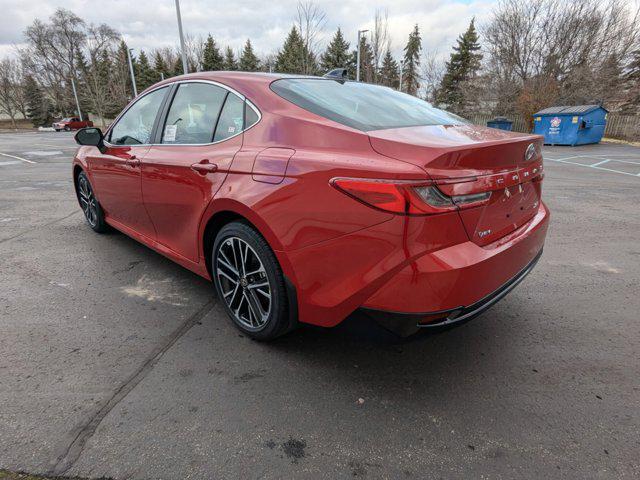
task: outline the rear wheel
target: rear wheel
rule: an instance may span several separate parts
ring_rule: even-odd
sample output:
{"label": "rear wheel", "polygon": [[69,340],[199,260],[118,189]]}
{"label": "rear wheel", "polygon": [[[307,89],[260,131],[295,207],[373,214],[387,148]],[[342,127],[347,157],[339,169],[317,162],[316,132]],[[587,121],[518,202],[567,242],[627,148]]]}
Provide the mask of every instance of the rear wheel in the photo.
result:
{"label": "rear wheel", "polygon": [[84,172],[80,172],[77,179],[77,194],[79,202],[85,216],[86,221],[93,230],[99,233],[105,232],[109,229],[104,219],[104,213],[98,201],[95,196],[89,180]]}
{"label": "rear wheel", "polygon": [[233,222],[224,226],[217,235],[213,247],[211,264],[214,283],[220,300],[234,324],[242,332],[258,340],[271,340],[288,332],[291,328],[288,310],[288,303],[283,274],[275,256],[263,237],[250,226],[242,222]]}

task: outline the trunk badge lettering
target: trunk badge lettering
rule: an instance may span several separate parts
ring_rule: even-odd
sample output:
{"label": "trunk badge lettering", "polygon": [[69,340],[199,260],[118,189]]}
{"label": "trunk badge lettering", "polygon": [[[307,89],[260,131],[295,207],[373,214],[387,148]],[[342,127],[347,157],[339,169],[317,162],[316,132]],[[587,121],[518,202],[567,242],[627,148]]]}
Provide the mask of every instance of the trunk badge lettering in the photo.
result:
{"label": "trunk badge lettering", "polygon": [[479,231],[478,234],[479,237],[482,238],[490,234],[491,233],[491,229],[486,229],[488,230]]}

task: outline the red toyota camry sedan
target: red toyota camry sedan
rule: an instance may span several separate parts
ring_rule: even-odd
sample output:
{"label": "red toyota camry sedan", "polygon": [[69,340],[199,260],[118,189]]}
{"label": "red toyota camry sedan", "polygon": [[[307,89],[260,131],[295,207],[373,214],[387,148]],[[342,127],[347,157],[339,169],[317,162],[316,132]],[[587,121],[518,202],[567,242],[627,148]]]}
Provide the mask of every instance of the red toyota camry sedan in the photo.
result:
{"label": "red toyota camry sedan", "polygon": [[408,333],[421,329],[450,327],[471,319],[503,297],[529,273],[541,255],[550,215],[540,198],[543,169],[541,137],[476,126],[416,98],[384,87],[336,79],[256,73],[205,72],[168,79],[147,89],[126,108],[105,133],[90,127],[75,135],[80,147],[73,162],[73,175],[78,199],[90,227],[99,233],[111,226],[213,282],[220,302],[237,328],[256,339],[268,340],[288,332],[300,322],[331,327],[359,308],[394,331]]}

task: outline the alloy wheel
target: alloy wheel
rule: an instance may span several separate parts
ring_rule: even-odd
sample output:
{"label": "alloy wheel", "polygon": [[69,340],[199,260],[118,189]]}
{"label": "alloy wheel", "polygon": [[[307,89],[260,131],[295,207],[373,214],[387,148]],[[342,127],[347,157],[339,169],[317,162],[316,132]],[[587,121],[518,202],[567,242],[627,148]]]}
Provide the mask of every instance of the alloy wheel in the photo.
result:
{"label": "alloy wheel", "polygon": [[234,236],[225,239],[218,248],[215,261],[217,277],[223,299],[237,321],[244,327],[250,330],[259,330],[265,326],[268,320],[272,303],[272,289],[265,269],[261,260],[255,250],[243,239]]}
{"label": "alloy wheel", "polygon": [[98,219],[97,203],[91,187],[87,179],[84,175],[81,175],[78,182],[78,194],[81,207],[90,226],[95,227],[97,223]]}

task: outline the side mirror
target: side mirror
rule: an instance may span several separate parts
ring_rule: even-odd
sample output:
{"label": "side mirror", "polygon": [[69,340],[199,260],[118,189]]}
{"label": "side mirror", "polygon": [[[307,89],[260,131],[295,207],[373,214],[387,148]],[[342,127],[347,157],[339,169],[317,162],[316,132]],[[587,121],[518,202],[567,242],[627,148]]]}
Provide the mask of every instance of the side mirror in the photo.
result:
{"label": "side mirror", "polygon": [[91,127],[87,127],[89,128],[84,128],[78,131],[75,136],[75,140],[79,145],[92,146],[96,146],[102,154],[106,149],[104,143],[104,136],[99,128]]}

